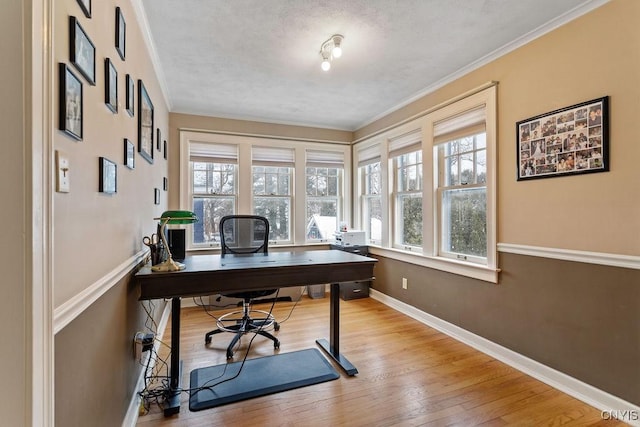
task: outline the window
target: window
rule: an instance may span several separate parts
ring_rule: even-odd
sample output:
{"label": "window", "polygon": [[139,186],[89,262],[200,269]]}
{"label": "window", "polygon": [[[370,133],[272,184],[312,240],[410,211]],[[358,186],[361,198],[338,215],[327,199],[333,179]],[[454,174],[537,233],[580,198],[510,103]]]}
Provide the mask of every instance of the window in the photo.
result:
{"label": "window", "polygon": [[219,245],[219,234],[218,225],[220,220],[223,216],[235,213],[237,201],[237,147],[230,145],[198,145],[194,144],[191,149],[190,156],[191,208],[200,220],[192,225],[192,244],[197,245],[215,246]]}
{"label": "window", "polygon": [[253,201],[253,210],[255,214],[266,217],[270,224],[270,243],[287,243],[292,242],[292,188],[294,165],[294,150],[286,148],[272,147],[253,147],[252,151]]}
{"label": "window", "polygon": [[486,192],[486,136],[484,132],[453,140],[442,144],[438,147],[439,175],[438,196],[440,203],[440,245],[439,250],[441,255],[464,260],[472,260],[479,261],[486,260],[487,252],[487,222],[486,213],[487,209]]}
{"label": "window", "polygon": [[339,225],[342,200],[342,194],[344,166],[344,153],[314,150],[306,150],[306,158],[305,179],[306,189],[306,241],[325,241],[332,240]]}
{"label": "window", "polygon": [[[369,139],[355,142],[358,171],[357,191],[359,196],[357,225],[368,232],[370,242],[377,245],[373,253],[410,263],[496,283],[498,278],[496,232],[496,86],[491,85],[472,94],[463,96],[412,120],[374,135]],[[376,234],[378,223],[382,223],[379,241]]]}
{"label": "window", "polygon": [[380,155],[380,145],[376,144],[358,150],[358,160],[359,188],[361,197],[360,204],[360,222],[363,226],[370,244],[381,245],[382,241],[382,224],[383,219],[382,196],[383,192],[382,171]]}
{"label": "window", "polygon": [[394,246],[407,250],[421,249],[423,242],[423,202],[422,198],[423,180],[421,138],[421,131],[417,130],[393,139],[389,144],[389,156],[392,160],[393,165],[394,193]]}

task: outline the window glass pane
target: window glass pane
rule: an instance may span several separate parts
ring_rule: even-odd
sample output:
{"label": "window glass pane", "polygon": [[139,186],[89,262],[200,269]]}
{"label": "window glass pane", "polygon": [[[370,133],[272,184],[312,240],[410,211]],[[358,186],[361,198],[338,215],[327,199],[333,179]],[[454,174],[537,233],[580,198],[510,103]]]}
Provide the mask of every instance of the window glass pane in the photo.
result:
{"label": "window glass pane", "polygon": [[382,205],[380,197],[372,197],[364,199],[366,204],[365,209],[365,213],[367,220],[365,223],[367,227],[366,231],[367,231],[370,239],[380,242],[382,237]]}
{"label": "window glass pane", "polygon": [[327,179],[327,195],[330,196],[337,196],[338,194],[338,177],[336,176],[329,176]]}
{"label": "window glass pane", "polygon": [[254,173],[253,176],[253,193],[256,195],[264,195],[265,193],[265,178],[264,173]]}
{"label": "window glass pane", "polygon": [[474,183],[474,168],[473,153],[467,153],[459,156],[460,162],[460,184],[464,185]]}
{"label": "window glass pane", "polygon": [[324,199],[309,199],[307,202],[307,211],[306,215],[307,221],[306,236],[307,240],[332,239],[335,232],[338,228],[338,221],[337,214],[338,206],[336,198],[332,200]]}
{"label": "window glass pane", "polygon": [[470,189],[455,189],[443,191],[442,210],[442,250],[446,252],[483,257],[487,256],[486,215],[486,188],[474,188]]}
{"label": "window glass pane", "polygon": [[476,176],[477,174],[476,182],[480,184],[486,184],[486,150],[481,150],[476,152]]}
{"label": "window glass pane", "polygon": [[399,198],[399,205],[398,214],[403,228],[400,230],[399,243],[404,245],[415,246],[422,246],[422,197],[417,197],[403,196]]}
{"label": "window glass pane", "polygon": [[200,220],[192,224],[193,244],[214,243],[219,243],[219,231],[218,227],[220,219],[226,215],[234,214],[235,198],[231,197],[216,197],[212,198],[204,197],[193,197],[193,211]]}
{"label": "window glass pane", "polygon": [[380,162],[379,162],[365,166],[365,194],[381,194],[381,175]]}
{"label": "window glass pane", "polygon": [[444,164],[445,171],[444,172],[444,185],[447,186],[454,185],[458,185],[459,182],[458,177],[458,160],[457,156],[452,156],[450,157],[445,157]]}
{"label": "window glass pane", "polygon": [[470,137],[466,137],[462,138],[458,141],[459,147],[459,151],[460,153],[469,152],[473,150],[474,148],[474,137],[472,136]]}
{"label": "window glass pane", "polygon": [[307,175],[306,180],[306,194],[310,196],[314,196],[316,195],[317,183],[317,176],[315,175]]}
{"label": "window glass pane", "polygon": [[268,173],[268,171],[265,175],[265,194],[271,195],[275,195],[278,194],[278,177],[277,173]]}
{"label": "window glass pane", "polygon": [[193,192],[202,194],[207,192],[207,172],[204,170],[193,170]]}
{"label": "window glass pane", "polygon": [[254,197],[254,211],[256,215],[264,216],[269,220],[270,226],[270,240],[279,240],[290,241],[290,204],[291,202],[289,197]]}
{"label": "window glass pane", "polygon": [[283,174],[278,175],[278,194],[285,195],[289,194],[290,184],[290,175],[287,173]]}

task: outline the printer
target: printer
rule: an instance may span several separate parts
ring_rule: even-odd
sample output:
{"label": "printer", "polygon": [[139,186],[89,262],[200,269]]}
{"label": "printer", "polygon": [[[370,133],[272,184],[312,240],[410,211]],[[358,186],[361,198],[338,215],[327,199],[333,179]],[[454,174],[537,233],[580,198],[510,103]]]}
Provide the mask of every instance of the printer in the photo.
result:
{"label": "printer", "polygon": [[365,231],[361,230],[349,230],[345,231],[338,231],[335,233],[336,245],[347,246],[355,246],[366,245],[366,240]]}

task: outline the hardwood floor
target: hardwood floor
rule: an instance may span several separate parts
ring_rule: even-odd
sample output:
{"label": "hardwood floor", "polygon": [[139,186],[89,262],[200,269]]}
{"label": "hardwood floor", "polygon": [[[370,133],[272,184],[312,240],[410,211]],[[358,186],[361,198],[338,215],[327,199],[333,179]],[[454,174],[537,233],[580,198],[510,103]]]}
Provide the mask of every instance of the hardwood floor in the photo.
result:
{"label": "hardwood floor", "polygon": [[[370,298],[341,302],[341,351],[360,371],[356,377],[348,377],[344,374],[337,380],[197,412],[189,412],[188,395],[183,393],[180,414],[165,419],[158,405],[152,405],[147,414],[139,416],[138,426],[360,426],[506,426],[616,426],[625,424],[601,419],[600,411],[404,315]],[[181,356],[184,363],[183,387],[189,387],[189,373],[193,369],[227,362],[224,352],[232,334],[214,335],[210,346],[204,346],[204,334],[214,328],[215,322],[200,308],[184,308],[182,314]],[[329,311],[328,296],[322,299],[310,299],[304,295],[288,320],[284,321],[277,335],[281,341],[280,353],[315,347],[315,338],[328,338]],[[273,343],[264,337],[256,337],[250,350],[249,358],[274,354]],[[279,302],[274,310],[277,320],[285,319],[294,303]],[[242,340],[233,360],[242,360],[250,335]],[[167,357],[167,348],[162,346],[161,357]],[[269,310],[270,304],[262,304],[257,308]],[[169,330],[164,335],[164,342],[169,343]]]}

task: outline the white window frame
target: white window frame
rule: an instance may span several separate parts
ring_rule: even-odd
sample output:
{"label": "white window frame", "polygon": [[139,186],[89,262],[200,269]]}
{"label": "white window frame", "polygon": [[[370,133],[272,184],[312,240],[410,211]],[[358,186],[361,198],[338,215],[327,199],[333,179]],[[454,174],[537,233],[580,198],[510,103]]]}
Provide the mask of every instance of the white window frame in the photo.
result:
{"label": "white window frame", "polygon": [[[289,245],[293,243],[293,223],[295,218],[294,195],[295,159],[295,150],[287,147],[276,147],[270,146],[252,145],[252,158],[251,177],[252,187],[251,191],[252,199],[252,213],[256,215],[255,198],[287,200],[289,205],[288,230],[288,239],[269,239],[269,245]],[[288,168],[289,187],[286,194],[275,193],[267,194],[254,194],[253,181],[255,177],[256,167],[275,168]],[[278,171],[278,176],[280,176],[280,171]],[[272,223],[270,227],[275,227]]]}
{"label": "white window frame", "polygon": [[[353,167],[356,171],[359,164],[359,153],[376,144],[381,144],[380,152],[382,163],[383,173],[386,177],[382,203],[383,207],[383,235],[381,244],[370,248],[371,253],[410,263],[453,273],[497,284],[498,277],[497,256],[497,203],[496,196],[497,192],[496,93],[495,85],[481,87],[473,93],[445,103],[426,112],[417,118],[355,143]],[[486,215],[487,255],[486,259],[458,259],[439,252],[440,242],[440,208],[438,188],[438,174],[440,170],[434,140],[434,128],[437,123],[481,106],[484,110],[486,139]],[[394,246],[391,232],[395,223],[393,170],[389,152],[390,141],[412,132],[421,132],[422,143],[423,181],[423,241],[421,253]],[[356,189],[359,199],[356,218],[360,228],[364,223],[364,189],[363,182],[360,178]]]}
{"label": "white window frame", "polygon": [[[332,231],[337,231],[339,225],[344,219],[342,215],[345,191],[344,186],[345,164],[343,151],[319,150],[306,150],[305,179],[305,217],[308,221],[307,214],[310,201],[327,202],[335,202],[336,206],[336,229]],[[308,195],[306,189],[307,180],[309,176],[307,173],[307,168],[319,168],[336,169],[337,189],[336,195]],[[308,233],[305,228],[305,239],[307,243],[325,243],[334,241],[333,236],[327,236],[323,239],[311,239],[307,238]]]}
{"label": "white window frame", "polygon": [[[190,147],[195,144],[228,144],[237,145],[238,149],[237,188],[237,202],[236,213],[241,214],[253,214],[252,167],[252,147],[257,146],[282,147],[294,150],[294,169],[292,185],[292,241],[286,244],[278,241],[278,246],[303,246],[313,244],[327,244],[306,242],[306,199],[304,190],[299,193],[296,189],[305,189],[305,178],[306,150],[322,150],[337,151],[343,153],[344,163],[344,170],[342,186],[342,200],[340,206],[340,218],[351,218],[351,166],[352,162],[351,145],[345,142],[315,141],[283,138],[272,136],[259,136],[184,130],[180,130],[180,182],[179,209],[191,209],[193,198],[189,166]],[[215,249],[211,247],[194,247],[191,241],[187,241],[187,252]]]}

